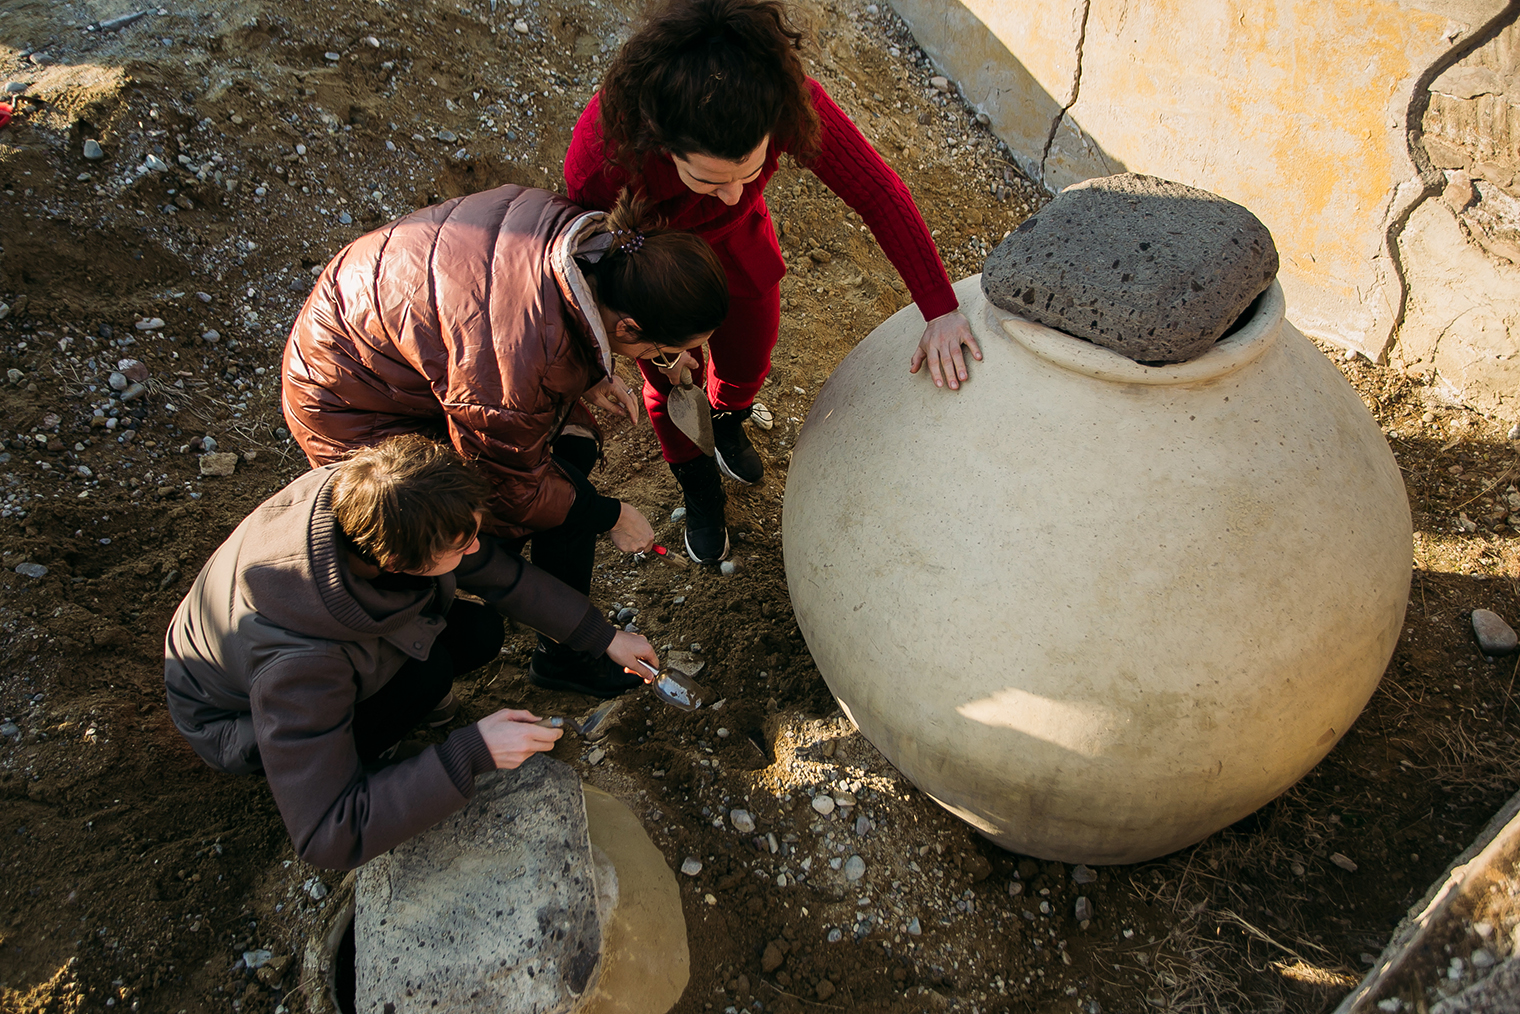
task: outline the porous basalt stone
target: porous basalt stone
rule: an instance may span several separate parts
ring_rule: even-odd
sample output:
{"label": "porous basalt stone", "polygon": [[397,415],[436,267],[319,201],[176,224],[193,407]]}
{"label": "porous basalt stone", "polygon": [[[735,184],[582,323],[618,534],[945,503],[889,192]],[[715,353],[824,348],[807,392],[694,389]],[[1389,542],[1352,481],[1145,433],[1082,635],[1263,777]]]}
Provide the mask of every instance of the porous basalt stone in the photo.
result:
{"label": "porous basalt stone", "polygon": [[1170,181],[1133,173],[1084,181],[1068,188],[1006,238],[985,261],[981,285],[989,300],[1002,309],[1103,346],[1140,362],[1182,362],[1199,356],[1223,336],[1274,279],[1280,262],[1270,232],[1250,211],[1215,194]]}
{"label": "porous basalt stone", "polygon": [[503,1014],[562,1014],[575,1008],[598,974],[603,944],[597,880],[579,777],[567,765],[537,754],[518,768],[481,775],[471,801],[457,813],[361,867],[356,880],[355,948],[356,1010],[360,1014],[418,1014],[446,1010],[494,1011]]}

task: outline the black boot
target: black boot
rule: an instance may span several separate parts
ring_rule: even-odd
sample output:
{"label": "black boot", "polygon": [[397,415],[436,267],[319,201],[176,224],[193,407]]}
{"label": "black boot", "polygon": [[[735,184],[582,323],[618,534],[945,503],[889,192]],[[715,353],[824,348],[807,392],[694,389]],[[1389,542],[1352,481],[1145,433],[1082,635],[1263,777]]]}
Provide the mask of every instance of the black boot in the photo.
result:
{"label": "black boot", "polygon": [[705,454],[690,461],[672,465],[671,469],[683,489],[686,511],[685,545],[690,558],[697,563],[715,563],[727,557],[730,548],[724,513],[726,499],[716,462]]}
{"label": "black boot", "polygon": [[760,483],[764,476],[763,464],[744,430],[744,422],[750,418],[753,409],[748,408],[712,412],[712,422],[717,464],[723,475],[742,484],[751,485]]}
{"label": "black boot", "polygon": [[546,689],[581,693],[605,699],[615,697],[644,684],[641,678],[629,673],[606,655],[595,656],[568,648],[541,636],[539,645],[532,654],[528,669],[529,684]]}

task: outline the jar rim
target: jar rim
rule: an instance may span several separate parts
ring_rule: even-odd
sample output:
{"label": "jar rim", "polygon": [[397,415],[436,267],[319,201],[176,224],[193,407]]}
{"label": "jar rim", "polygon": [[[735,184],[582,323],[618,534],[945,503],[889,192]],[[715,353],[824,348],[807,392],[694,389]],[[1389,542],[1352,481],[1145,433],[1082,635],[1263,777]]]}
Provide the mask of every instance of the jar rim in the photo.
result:
{"label": "jar rim", "polygon": [[1035,356],[1071,371],[1109,382],[1162,386],[1195,383],[1228,375],[1256,360],[1276,342],[1285,314],[1285,297],[1276,278],[1256,302],[1250,319],[1232,334],[1221,339],[1200,356],[1184,362],[1149,366],[1135,361],[1115,351],[1018,316],[986,302],[988,325],[996,325]]}

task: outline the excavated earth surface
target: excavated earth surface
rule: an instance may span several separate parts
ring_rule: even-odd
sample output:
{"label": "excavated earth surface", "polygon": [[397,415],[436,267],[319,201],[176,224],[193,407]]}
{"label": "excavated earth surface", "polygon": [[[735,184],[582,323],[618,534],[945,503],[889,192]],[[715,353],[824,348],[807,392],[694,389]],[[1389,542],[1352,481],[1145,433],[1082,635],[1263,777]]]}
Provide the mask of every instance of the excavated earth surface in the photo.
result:
{"label": "excavated earth surface", "polygon": [[[114,1],[11,0],[0,9],[0,82],[27,83],[0,152],[0,389],[0,1010],[303,1011],[300,956],[339,879],[297,861],[264,783],[214,774],[195,758],[166,719],[161,684],[161,632],[198,566],[246,512],[304,467],[279,427],[277,368],[282,339],[319,266],[361,232],[430,202],[508,182],[557,187],[569,129],[636,11],[628,0],[438,4],[183,1],[113,30],[99,23],[134,10]],[[630,805],[674,867],[695,856],[702,872],[680,878],[693,953],[691,983],[676,1010],[1325,1011],[1357,980],[1401,915],[1518,784],[1516,660],[1483,658],[1468,626],[1475,607],[1520,621],[1517,460],[1503,421],[1434,402],[1430,380],[1332,354],[1389,435],[1408,482],[1417,530],[1409,621],[1385,680],[1358,724],[1310,777],[1252,817],[1185,851],[1137,866],[1086,871],[995,849],[900,778],[839,714],[796,629],[782,572],[779,521],[789,453],[815,392],[854,343],[908,298],[861,222],[807,173],[786,163],[768,191],[789,261],[780,345],[765,392],[777,426],[754,437],[771,476],[763,488],[730,490],[737,574],[632,562],[605,547],[593,591],[600,605],[630,608],[656,645],[695,653],[722,707],[686,715],[634,696],[598,750],[568,736],[554,753]],[[975,272],[991,246],[1043,201],[956,97],[932,86],[930,67],[888,10],[808,0],[814,72],[904,176],[936,233],[954,278]],[[645,509],[665,543],[679,544],[679,497],[647,425],[613,427],[601,486]],[[462,686],[463,722],[507,704],[578,715],[593,702],[526,686],[527,636],[514,632],[501,659]],[[232,476],[199,476],[206,436],[237,459]],[[109,375],[121,358],[138,360],[123,396],[113,401]],[[741,835],[726,815],[737,807],[753,813],[757,830]],[[253,974],[242,954],[262,949],[272,960]]]}

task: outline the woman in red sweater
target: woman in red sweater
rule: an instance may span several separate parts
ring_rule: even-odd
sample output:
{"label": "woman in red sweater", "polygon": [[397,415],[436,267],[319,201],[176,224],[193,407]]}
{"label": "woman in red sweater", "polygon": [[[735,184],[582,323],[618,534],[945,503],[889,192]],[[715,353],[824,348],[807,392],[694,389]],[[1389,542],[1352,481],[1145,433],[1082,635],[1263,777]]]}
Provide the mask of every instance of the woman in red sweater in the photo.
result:
{"label": "woman in red sweater", "polygon": [[[818,83],[805,75],[799,53],[803,35],[791,27],[781,0],[668,0],[623,47],[575,127],[564,165],[569,197],[586,208],[610,208],[623,186],[632,183],[671,227],[696,232],[713,246],[728,275],[730,315],[711,337],[705,364],[700,350],[685,353],[668,369],[640,359],[645,403],[666,458],[686,494],[688,553],[699,562],[719,561],[729,552],[720,471],[746,485],[761,481],[764,469],[742,428],[769,369],[780,326],[779,284],[786,268],[762,193],[784,151],[806,166],[863,218],[908,287],[928,325],[908,364],[911,373],[927,364],[934,384],[955,389],[968,377],[962,346],[982,358],[923,219],[903,183]],[[712,405],[717,461],[707,457],[672,424],[665,408],[666,397],[683,366],[702,376]]]}

